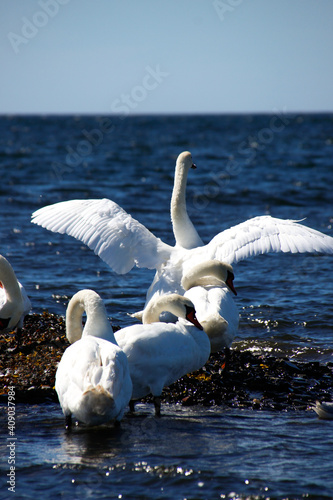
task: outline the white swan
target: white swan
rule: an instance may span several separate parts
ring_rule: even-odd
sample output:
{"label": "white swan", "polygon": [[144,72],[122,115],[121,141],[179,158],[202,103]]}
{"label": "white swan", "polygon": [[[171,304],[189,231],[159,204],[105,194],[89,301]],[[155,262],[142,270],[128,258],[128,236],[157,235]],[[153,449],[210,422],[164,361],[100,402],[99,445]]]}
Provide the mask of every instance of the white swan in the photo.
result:
{"label": "white swan", "polygon": [[196,316],[199,322],[203,327],[210,340],[211,346],[211,352],[217,352],[226,347],[230,346],[238,330],[239,318],[239,313],[231,292],[237,295],[233,282],[234,276],[232,267],[228,264],[223,263],[215,260],[210,260],[196,266],[187,273],[183,278],[181,284],[185,291],[184,296],[188,298],[195,304],[196,310]]}
{"label": "white swan", "polygon": [[[127,355],[133,386],[132,400],[139,399],[151,393],[154,397],[155,411],[156,415],[160,414],[160,396],[164,387],[171,384],[186,374],[201,368],[209,358],[210,352],[210,341],[195,317],[195,310],[193,304],[188,298],[175,294],[168,294],[156,299],[152,299],[143,313],[143,324],[138,324],[121,329],[114,334],[118,344]],[[180,319],[175,323],[159,323],[160,314],[165,311],[169,311]]]}
{"label": "white swan", "polygon": [[31,309],[31,303],[24,288],[18,280],[12,267],[8,261],[4,256],[0,255],[0,332],[9,332],[16,329],[16,338],[17,344],[19,344],[24,318],[29,312]]}
{"label": "white swan", "polygon": [[317,414],[320,419],[333,419],[333,402],[322,402],[316,401],[316,405],[312,407],[313,409]]}
{"label": "white swan", "polygon": [[[68,340],[73,344],[66,349],[58,366],[56,374],[55,387],[61,407],[66,419],[66,426],[70,428],[72,415],[78,420],[88,425],[99,425],[113,420],[120,421],[131,398],[132,392],[132,387],[127,358],[116,342],[111,325],[108,320],[104,304],[99,295],[91,290],[82,290],[74,295],[68,305],[66,313],[66,333]],[[87,317],[86,323],[82,331],[82,316],[85,310]]]}
{"label": "white swan", "polygon": [[[270,252],[290,252],[333,253],[333,238],[329,236],[291,220],[283,220],[269,216],[259,216],[225,230],[218,234],[206,245],[187,248],[182,247],[181,230],[182,224],[186,229],[186,234],[192,233],[191,240],[196,238],[194,229],[186,220],[186,207],[183,203],[178,216],[173,222],[178,244],[172,247],[153,235],[147,228],[134,219],[113,201],[106,199],[92,200],[75,200],[63,202],[41,208],[33,213],[32,222],[52,231],[72,236],[86,244],[117,273],[122,274],[129,272],[135,266],[156,269],[156,274],[146,296],[146,305],[152,297],[170,293],[184,293],[181,283],[182,278],[192,267],[205,261],[214,259],[231,264],[253,256]],[[183,167],[183,173],[175,176],[174,193],[180,193],[172,199],[185,199],[185,187],[184,177],[189,168]],[[185,153],[186,166],[193,161]]]}

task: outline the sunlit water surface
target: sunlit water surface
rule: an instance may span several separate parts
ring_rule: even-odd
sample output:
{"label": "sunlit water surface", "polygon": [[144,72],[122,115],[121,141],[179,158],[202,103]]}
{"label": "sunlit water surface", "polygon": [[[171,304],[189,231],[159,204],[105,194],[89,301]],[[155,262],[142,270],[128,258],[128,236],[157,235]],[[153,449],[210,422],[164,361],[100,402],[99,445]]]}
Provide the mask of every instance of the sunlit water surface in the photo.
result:
{"label": "sunlit water surface", "polygon": [[[31,213],[43,205],[76,198],[111,198],[167,243],[174,244],[169,212],[175,160],[180,151],[191,150],[197,169],[189,173],[187,197],[189,213],[205,243],[219,231],[257,215],[269,214],[276,217],[294,219],[332,236],[333,211],[332,200],[333,170],[333,117],[329,115],[282,115],[279,121],[269,116],[209,116],[112,118],[108,128],[99,117],[1,117],[0,122],[0,170],[1,252],[9,259],[33,302],[33,312],[48,311],[64,315],[68,299],[80,288],[92,288],[102,295],[113,323],[124,327],[132,322],[127,313],[142,309],[146,292],[154,272],[137,268],[123,276],[116,275],[90,250],[70,237],[51,233],[30,223]],[[151,406],[139,405],[136,417],[125,417],[120,430],[109,426],[91,429],[80,427],[66,434],[61,409],[56,405],[16,405],[16,498],[121,498],[125,499],[162,498],[178,499],[251,498],[333,498],[333,422],[318,420],[313,411],[278,413],[222,408],[187,408],[179,406],[163,406],[163,418],[155,419]],[[235,283],[241,320],[234,347],[307,361],[333,362],[332,256],[276,254],[257,257],[235,265]],[[1,498],[10,498],[5,482],[8,471],[8,438],[4,404],[4,431],[1,435]],[[94,136],[87,143],[87,134],[97,130],[104,131]]]}
{"label": "sunlit water surface", "polygon": [[[186,408],[176,405],[164,406],[163,417],[155,419],[152,406],[139,404],[135,417],[125,417],[119,430],[109,425],[90,429],[80,426],[69,432],[64,429],[62,414],[57,405],[17,406],[17,445],[16,494],[19,499],[43,498],[46,493],[49,498],[113,498],[136,499],[159,498],[163,499],[204,498],[210,499],[227,498],[332,498],[333,484],[332,470],[333,456],[333,443],[332,422],[317,420],[312,412],[283,414],[224,408]],[[2,457],[6,457],[5,442],[2,437]],[[11,498],[8,494],[0,498]]]}

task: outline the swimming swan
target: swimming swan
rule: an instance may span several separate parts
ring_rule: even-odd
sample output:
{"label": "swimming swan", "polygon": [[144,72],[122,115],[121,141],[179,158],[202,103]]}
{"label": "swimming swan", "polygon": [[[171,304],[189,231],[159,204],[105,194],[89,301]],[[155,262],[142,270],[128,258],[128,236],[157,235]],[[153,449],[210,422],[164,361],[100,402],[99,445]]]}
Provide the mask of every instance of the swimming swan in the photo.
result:
{"label": "swimming swan", "polygon": [[[99,425],[113,420],[120,421],[131,398],[132,392],[132,384],[126,355],[117,344],[110,324],[108,320],[104,304],[99,295],[91,290],[82,290],[75,294],[70,301],[66,311],[66,335],[71,344],[64,353],[58,366],[56,374],[55,387],[66,421],[66,427],[71,427],[72,415],[78,420],[88,425]],[[88,319],[82,330],[82,316],[85,310]]]}
{"label": "swimming swan", "polygon": [[[157,237],[113,201],[106,199],[75,200],[63,202],[41,208],[33,213],[32,222],[54,232],[70,235],[86,244],[117,273],[124,274],[128,272],[135,266],[156,270],[156,274],[146,296],[146,306],[152,297],[170,293],[184,294],[181,284],[182,277],[194,266],[208,260],[217,260],[232,264],[256,255],[272,252],[292,252],[333,253],[333,238],[320,232],[302,225],[292,220],[284,220],[267,216],[256,217],[218,233],[208,244],[203,245],[192,224],[186,220],[185,190],[186,186],[184,180],[192,162],[191,153],[182,153],[177,160],[176,172],[171,210],[176,238],[176,246],[170,246]],[[191,247],[193,243],[186,245],[181,236],[181,226],[185,227],[185,234],[191,233],[191,242],[196,239],[199,245],[190,249],[180,244]],[[175,214],[177,202],[181,207],[176,218]],[[178,169],[179,163],[186,163],[186,167]]]}
{"label": "swimming swan", "polygon": [[12,267],[8,261],[4,256],[0,255],[0,332],[9,332],[16,329],[15,337],[18,345],[20,340],[24,317],[28,314],[31,309],[31,303],[24,288],[18,280]]}
{"label": "swimming swan", "polygon": [[199,264],[189,271],[182,279],[181,284],[185,291],[184,296],[188,298],[195,304],[196,310],[196,317],[209,337],[211,345],[211,352],[217,352],[231,345],[234,338],[238,330],[239,320],[239,315],[238,310],[233,298],[232,293],[237,294],[233,284],[234,275],[232,267],[228,264],[215,260],[211,260]]}
{"label": "swimming swan", "polygon": [[333,419],[333,402],[322,402],[316,401],[316,405],[312,407],[317,414],[320,419]]}
{"label": "swimming swan", "polygon": [[[168,386],[186,374],[201,368],[209,358],[210,352],[210,342],[206,334],[196,319],[193,303],[187,298],[176,294],[168,294],[161,297],[152,299],[143,313],[143,324],[138,324],[123,328],[115,333],[115,337],[119,346],[127,355],[133,386],[132,400],[139,399],[151,393],[154,397],[155,411],[156,415],[160,415],[160,396],[164,387]],[[159,322],[160,314],[167,310],[180,319],[175,323],[165,323]]]}

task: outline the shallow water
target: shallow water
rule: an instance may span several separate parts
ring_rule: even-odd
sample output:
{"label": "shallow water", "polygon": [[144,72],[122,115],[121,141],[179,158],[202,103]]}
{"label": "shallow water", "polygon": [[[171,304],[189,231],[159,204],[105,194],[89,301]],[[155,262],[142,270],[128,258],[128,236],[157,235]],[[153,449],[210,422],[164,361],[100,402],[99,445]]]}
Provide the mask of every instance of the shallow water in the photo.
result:
{"label": "shallow water", "polygon": [[[109,426],[88,429],[81,427],[69,432],[64,429],[62,414],[57,405],[17,406],[17,445],[16,496],[23,499],[40,498],[47,490],[49,498],[135,498],[139,499],[156,498],[167,499],[180,498],[289,498],[332,498],[333,479],[332,474],[333,453],[332,422],[317,420],[312,412],[300,413],[278,413],[245,411],[222,408],[187,408],[171,405],[165,407],[162,418],[154,418],[152,406],[139,404],[135,417],[125,417],[119,430]],[[2,435],[2,458],[7,457]]]}
{"label": "shallow water", "polygon": [[[333,182],[333,117],[329,115],[290,115],[283,113],[278,116],[201,116],[112,118],[109,123],[93,117],[0,117],[0,171],[5,182],[0,185],[1,252],[9,259],[32,301],[34,312],[49,311],[64,315],[68,300],[79,288],[92,288],[102,295],[113,323],[122,326],[132,323],[127,313],[143,308],[145,292],[154,276],[150,270],[134,269],[124,277],[116,275],[86,247],[70,237],[51,233],[30,223],[31,212],[44,205],[74,198],[111,198],[168,244],[173,244],[169,210],[175,160],[180,151],[191,150],[197,168],[189,174],[187,196],[189,213],[204,241],[208,242],[219,231],[257,215],[269,214],[279,218],[305,219],[304,224],[333,236],[332,186]],[[187,408],[179,406],[165,406],[162,419],[154,419],[151,406],[139,406],[138,416],[123,419],[122,428],[76,429],[70,434],[65,433],[60,407],[54,405],[29,406],[18,405],[16,409],[17,498],[44,498],[46,488],[51,498],[256,498],[333,498],[332,422],[318,420],[314,412],[275,413],[221,408]],[[234,346],[302,360],[333,361],[332,256],[275,254],[262,256],[238,263],[235,269],[236,302],[242,319]],[[6,448],[2,448],[2,472],[7,472]],[[8,498],[8,492],[1,486],[0,498]],[[7,433],[2,434],[2,447],[6,445]]]}

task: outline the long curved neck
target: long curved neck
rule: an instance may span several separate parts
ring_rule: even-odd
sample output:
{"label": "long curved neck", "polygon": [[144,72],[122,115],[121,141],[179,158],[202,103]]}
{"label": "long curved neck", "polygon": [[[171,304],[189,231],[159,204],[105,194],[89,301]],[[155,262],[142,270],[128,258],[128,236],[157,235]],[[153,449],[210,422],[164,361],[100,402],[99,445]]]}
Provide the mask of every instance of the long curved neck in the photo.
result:
{"label": "long curved neck", "polygon": [[192,269],[183,277],[182,282],[182,286],[186,291],[193,287],[198,286],[207,286],[211,285],[216,286],[221,286],[225,285],[225,278],[222,267],[220,262],[208,261],[203,263],[196,266]]}
{"label": "long curved neck", "polygon": [[203,245],[202,241],[192,223],[188,215],[186,205],[186,188],[188,171],[183,164],[178,164],[177,162],[175,173],[174,184],[171,201],[171,218],[176,244],[184,248],[189,249]]}
{"label": "long curved neck", "polygon": [[[76,298],[74,297],[69,303],[66,313],[66,335],[71,344],[82,337],[90,335],[96,337],[105,339],[113,343],[116,343],[112,328],[108,320],[104,304],[102,300],[84,300],[80,297]],[[87,320],[83,329],[82,325],[82,317],[84,312],[86,312]]]}
{"label": "long curved neck", "polygon": [[144,324],[148,324],[160,321],[160,314],[163,312],[169,312],[173,314],[178,317],[185,317],[184,311],[178,301],[184,299],[176,294],[165,294],[156,299],[152,299],[144,310],[143,312],[142,323]]}
{"label": "long curved neck", "polygon": [[23,302],[22,296],[19,284],[13,269],[9,263],[4,257],[0,256],[0,281],[4,289],[5,289],[7,302],[14,303],[19,304],[17,303]]}
{"label": "long curved neck", "polygon": [[160,301],[158,302],[151,300],[148,304],[148,306],[144,309],[142,319],[142,323],[145,324],[149,324],[160,321],[160,314],[164,311],[166,310],[164,303]]}
{"label": "long curved neck", "polygon": [[84,311],[84,304],[77,301],[73,302],[73,300],[71,300],[68,305],[66,313],[66,335],[70,343],[74,343],[82,337],[83,328],[82,323],[82,318]]}

